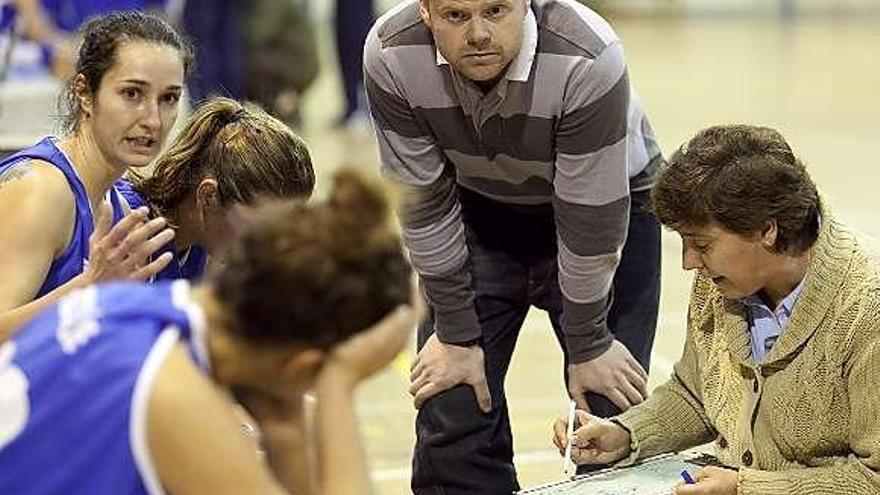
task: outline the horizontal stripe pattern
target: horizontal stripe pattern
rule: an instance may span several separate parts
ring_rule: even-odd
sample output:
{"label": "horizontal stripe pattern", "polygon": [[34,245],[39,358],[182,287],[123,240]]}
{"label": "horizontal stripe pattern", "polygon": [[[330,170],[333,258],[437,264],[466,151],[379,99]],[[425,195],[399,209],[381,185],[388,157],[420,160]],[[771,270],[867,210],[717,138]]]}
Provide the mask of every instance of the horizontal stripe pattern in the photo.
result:
{"label": "horizontal stripe pattern", "polygon": [[410,186],[406,191],[403,211],[401,217],[403,225],[403,239],[409,251],[411,262],[423,281],[428,302],[435,311],[435,323],[438,329],[438,337],[444,342],[464,342],[480,337],[480,329],[473,301],[472,281],[467,266],[468,254],[460,205],[453,177],[448,173],[443,173],[429,185],[420,187]]}
{"label": "horizontal stripe pattern", "polygon": [[558,198],[553,202],[557,231],[560,238],[560,243],[573,253],[582,256],[590,256],[613,252],[623,245],[626,238],[628,223],[630,203],[630,197],[626,196],[614,202],[599,206],[580,205],[566,202]]}
{"label": "horizontal stripe pattern", "polygon": [[[560,282],[565,298],[569,334],[592,339],[588,353],[606,347],[605,310],[609,287],[626,233],[629,205],[629,184],[660,151],[643,134],[646,121],[639,101],[631,98],[624,54],[616,35],[602,18],[573,0],[532,0],[532,4],[537,41],[527,81],[504,78],[486,95],[445,64],[438,65],[432,35],[420,18],[417,0],[408,0],[378,20],[365,45],[365,85],[377,133],[384,175],[413,188],[403,217],[404,237],[438,319],[437,336],[446,341],[458,330],[442,326],[440,320],[468,326],[476,314],[466,303],[474,299],[467,274],[467,248],[455,188],[462,187],[503,204],[525,207],[553,205],[559,243]],[[443,173],[447,166],[454,167],[454,174]]]}
{"label": "horizontal stripe pattern", "polygon": [[567,250],[564,244],[560,244],[558,257],[560,286],[565,298],[574,303],[584,305],[598,302],[607,297],[610,291],[614,272],[620,260],[620,251],[593,256],[579,256]]}

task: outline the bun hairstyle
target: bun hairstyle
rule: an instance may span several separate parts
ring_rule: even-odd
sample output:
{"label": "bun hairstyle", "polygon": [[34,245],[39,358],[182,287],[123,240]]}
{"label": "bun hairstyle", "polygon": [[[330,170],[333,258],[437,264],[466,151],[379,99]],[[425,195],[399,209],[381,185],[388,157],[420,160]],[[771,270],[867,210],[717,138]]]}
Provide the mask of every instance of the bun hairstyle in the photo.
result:
{"label": "bun hairstyle", "polygon": [[225,264],[212,274],[211,281],[219,298],[227,307],[239,334],[249,341],[265,344],[297,343],[320,348],[328,348],[377,322],[395,307],[409,302],[411,271],[398,236],[390,220],[390,208],[382,188],[352,171],[343,169],[334,176],[332,191],[325,202],[309,204],[299,201],[275,202],[259,206],[251,211],[242,233],[228,253]]}
{"label": "bun hairstyle", "polygon": [[147,179],[134,172],[130,172],[137,190],[146,197],[158,214],[167,217],[175,224],[179,209],[204,178],[210,177],[217,181],[220,205],[239,203],[249,204],[263,196],[282,198],[307,198],[312,194],[315,178],[309,153],[303,141],[287,126],[255,105],[244,105],[229,98],[215,98],[206,102],[193,113],[181,132],[165,152],[157,159],[153,175]]}

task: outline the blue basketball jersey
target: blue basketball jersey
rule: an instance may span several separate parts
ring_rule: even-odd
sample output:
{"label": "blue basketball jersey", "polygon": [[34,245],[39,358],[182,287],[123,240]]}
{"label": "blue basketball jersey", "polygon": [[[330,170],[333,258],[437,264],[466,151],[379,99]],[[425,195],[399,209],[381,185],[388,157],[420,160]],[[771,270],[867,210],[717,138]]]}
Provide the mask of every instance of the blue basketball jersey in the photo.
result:
{"label": "blue basketball jersey", "polygon": [[89,287],[72,293],[24,327],[13,340],[0,347],[0,430],[0,493],[44,495],[164,494],[150,458],[146,435],[147,408],[152,382],[170,350],[181,340],[187,344],[192,360],[207,373],[209,369],[203,313],[190,299],[187,281],[153,284],[119,283]]}
{"label": "blue basketball jersey", "polygon": [[[94,229],[94,219],[85,188],[65,154],[57,147],[53,138],[47,137],[32,147],[14,154],[0,161],[0,175],[19,162],[26,160],[38,160],[49,163],[57,168],[65,175],[74,197],[76,211],[74,231],[70,243],[61,255],[53,261],[42,285],[36,294],[35,299],[39,298],[72,279],[83,272],[88,261],[89,247],[89,239]],[[113,211],[113,224],[121,220],[125,213],[119,193],[113,187],[108,193]],[[51,204],[46,208],[53,208]]]}
{"label": "blue basketball jersey", "polygon": [[[174,251],[173,241],[168,243],[155,252],[151,259],[156,258],[167,252],[172,254],[173,259],[163,270],[154,277],[155,281],[185,279],[191,281],[198,281],[203,277],[207,263],[207,254],[202,246],[191,246],[181,255]],[[134,188],[133,184],[125,179],[121,179],[115,183],[115,188],[121,195],[132,209],[144,206],[150,206],[146,198]]]}

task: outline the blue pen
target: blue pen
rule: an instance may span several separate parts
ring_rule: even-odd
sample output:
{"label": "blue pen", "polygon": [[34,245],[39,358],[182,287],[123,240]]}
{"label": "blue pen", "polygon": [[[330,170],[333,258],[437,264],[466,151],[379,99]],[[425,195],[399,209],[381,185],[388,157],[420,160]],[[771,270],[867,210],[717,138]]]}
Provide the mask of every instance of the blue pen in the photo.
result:
{"label": "blue pen", "polygon": [[694,480],[688,472],[688,471],[684,470],[680,473],[686,484],[695,484]]}

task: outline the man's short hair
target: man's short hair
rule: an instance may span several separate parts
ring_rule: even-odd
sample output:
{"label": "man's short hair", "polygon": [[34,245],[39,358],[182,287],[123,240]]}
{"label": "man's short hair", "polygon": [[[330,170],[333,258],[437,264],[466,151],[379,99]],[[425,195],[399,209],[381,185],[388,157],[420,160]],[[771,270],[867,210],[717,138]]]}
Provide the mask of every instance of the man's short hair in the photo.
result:
{"label": "man's short hair", "polygon": [[712,126],[700,132],[676,152],[660,176],[652,194],[653,209],[661,223],[675,230],[681,230],[686,227],[702,227],[714,222],[730,231],[744,236],[763,231],[773,220],[778,224],[778,235],[773,249],[777,252],[798,255],[809,249],[818,237],[820,202],[816,188],[802,162],[795,157],[790,147],[779,132],[771,128],[745,125]]}

